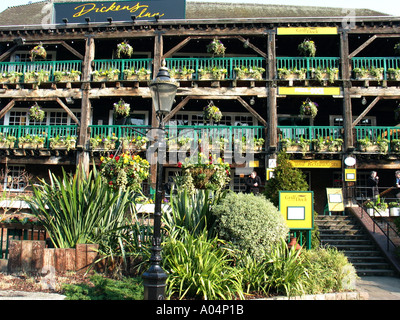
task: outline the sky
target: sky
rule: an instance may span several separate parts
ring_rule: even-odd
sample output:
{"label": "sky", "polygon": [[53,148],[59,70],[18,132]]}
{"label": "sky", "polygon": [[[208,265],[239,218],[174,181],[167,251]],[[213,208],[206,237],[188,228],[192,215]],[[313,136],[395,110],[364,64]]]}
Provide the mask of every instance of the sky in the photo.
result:
{"label": "sky", "polygon": [[[193,2],[219,2],[242,3],[252,3],[271,4],[292,5],[296,5],[330,7],[353,8],[366,8],[398,16],[400,16],[400,0],[333,0],[335,1],[329,0],[186,0]],[[31,2],[40,2],[44,0],[0,0],[0,12],[6,9],[10,6],[15,6],[27,4]]]}

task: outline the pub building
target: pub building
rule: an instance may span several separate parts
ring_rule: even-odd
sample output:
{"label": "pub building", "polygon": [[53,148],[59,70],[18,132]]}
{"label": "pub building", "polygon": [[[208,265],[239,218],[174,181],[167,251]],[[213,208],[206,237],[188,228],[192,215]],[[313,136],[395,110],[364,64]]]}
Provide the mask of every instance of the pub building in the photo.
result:
{"label": "pub building", "polygon": [[[48,178],[48,170],[61,174],[61,167],[71,171],[78,165],[89,168],[103,156],[115,152],[118,145],[111,142],[159,125],[153,109],[148,80],[155,78],[160,67],[165,65],[180,83],[172,110],[165,119],[167,128],[175,128],[177,137],[185,137],[185,129],[199,139],[200,135],[226,139],[230,149],[238,141],[254,141],[254,148],[245,150],[251,159],[245,165],[258,173],[264,185],[268,171],[273,170],[278,153],[283,149],[289,154],[293,165],[305,173],[310,190],[314,192],[316,212],[323,213],[327,202],[326,188],[352,187],[349,193],[345,192],[346,204],[365,198],[368,177],[371,170],[377,171],[380,178],[379,187],[391,187],[395,170],[399,168],[400,122],[400,58],[400,18],[367,9],[348,9],[258,4],[205,3],[180,0],[144,1],[45,1],[11,7],[0,13],[0,135],[5,138],[13,135],[16,139],[0,148],[0,167],[6,174],[2,183],[5,190],[16,193],[24,191],[24,182],[13,180],[24,171],[34,177]],[[246,171],[232,157],[230,189],[236,192],[245,191]],[[217,106],[223,116],[218,122],[205,120],[203,110],[210,104]],[[167,160],[163,165],[165,182],[180,171],[179,166]],[[113,109],[115,103],[130,104],[128,116],[118,117]],[[143,191],[148,195],[154,191],[155,175],[143,183]],[[224,46],[224,54],[210,52],[208,48],[213,41]],[[66,147],[53,147],[57,138],[74,140]],[[27,136],[42,138],[36,146],[24,145]],[[90,143],[98,138],[111,141],[106,148]],[[131,52],[124,52],[120,45],[131,45]],[[28,114],[35,111],[42,112],[42,117],[33,117]]]}

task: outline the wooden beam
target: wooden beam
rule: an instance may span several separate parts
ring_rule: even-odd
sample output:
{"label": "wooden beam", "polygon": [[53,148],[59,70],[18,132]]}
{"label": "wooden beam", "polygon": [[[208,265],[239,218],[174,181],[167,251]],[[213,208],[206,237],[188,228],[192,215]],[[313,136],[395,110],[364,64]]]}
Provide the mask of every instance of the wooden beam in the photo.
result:
{"label": "wooden beam", "polygon": [[352,124],[352,128],[354,128],[365,115],[372,109],[381,98],[382,97],[376,97],[370,104],[357,118]]}
{"label": "wooden beam", "polygon": [[56,98],[56,100],[60,106],[64,109],[75,123],[79,126],[80,126],[80,122],[76,116],[74,114],[68,107],[68,106],[64,104],[60,98]]}
{"label": "wooden beam", "polygon": [[186,45],[191,39],[191,37],[188,37],[182,41],[177,45],[171,49],[166,53],[162,56],[162,59],[168,58],[172,56],[174,53],[178,51]]}
{"label": "wooden beam", "polygon": [[370,44],[377,38],[377,35],[374,35],[366,41],[350,54],[349,55],[349,59],[353,58],[356,55]]}
{"label": "wooden beam", "polygon": [[1,62],[5,60],[18,46],[19,45],[15,45],[9,49],[4,53],[0,55],[0,60]]}
{"label": "wooden beam", "polygon": [[62,41],[61,44],[68,50],[73,54],[79,58],[80,60],[84,60],[84,56],[81,54],[76,50],[64,41]]}
{"label": "wooden beam", "polygon": [[245,101],[239,96],[235,98],[247,109],[247,110],[257,118],[259,122],[260,122],[265,126],[267,126],[267,122]]}
{"label": "wooden beam", "polygon": [[[252,49],[266,59],[268,58],[267,54],[249,42],[248,43],[248,47]],[[247,40],[241,36],[237,36],[238,39],[244,43],[246,43]]]}
{"label": "wooden beam", "polygon": [[14,107],[15,103],[15,100],[11,100],[0,112],[0,119],[4,117],[7,112]]}

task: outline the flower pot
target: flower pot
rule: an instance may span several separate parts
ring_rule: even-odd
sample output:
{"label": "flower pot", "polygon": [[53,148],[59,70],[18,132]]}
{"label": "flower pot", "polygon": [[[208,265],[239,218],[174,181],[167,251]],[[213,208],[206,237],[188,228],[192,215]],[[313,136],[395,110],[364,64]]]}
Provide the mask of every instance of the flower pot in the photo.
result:
{"label": "flower pot", "polygon": [[400,152],[400,145],[397,143],[391,143],[391,151],[394,152]]}
{"label": "flower pot", "polygon": [[388,80],[396,81],[400,81],[400,74],[389,73],[387,74],[388,76]]}
{"label": "flower pot", "polygon": [[389,216],[394,217],[400,216],[400,207],[391,207],[393,208],[389,208]]}
{"label": "flower pot", "polygon": [[[34,83],[39,82],[39,81],[38,77],[34,76],[25,76],[24,81],[27,83]],[[42,82],[48,82],[49,80],[49,76],[45,76],[44,75],[43,80],[40,81]]]}
{"label": "flower pot", "polygon": [[[194,167],[196,168],[191,168],[189,169],[193,178],[194,178],[194,185],[196,189],[206,189],[206,185],[212,176],[215,172],[215,170],[211,169],[198,168]],[[197,176],[204,174],[205,174],[205,178],[203,179],[196,179]]]}
{"label": "flower pot", "polygon": [[193,75],[191,74],[187,74],[183,75],[179,74],[176,74],[172,76],[173,79],[180,80],[186,80],[191,81],[193,79]]}
{"label": "flower pot", "polygon": [[20,78],[19,76],[17,77],[10,77],[0,78],[0,83],[4,84],[11,83],[18,83],[20,82]]}
{"label": "flower pot", "polygon": [[299,74],[295,73],[290,73],[292,74],[287,74],[281,75],[280,74],[279,79],[284,80],[305,80],[306,78],[306,74],[304,73]]}
{"label": "flower pot", "polygon": [[103,76],[93,75],[93,81],[98,82],[115,81],[117,81],[119,76],[118,74],[112,76],[111,77],[105,76]]}
{"label": "flower pot", "polygon": [[371,153],[377,153],[381,152],[380,149],[378,145],[374,145],[368,146],[359,145],[359,151]]}
{"label": "flower pot", "polygon": [[355,79],[358,80],[373,80],[378,81],[383,80],[383,75],[376,76],[369,74],[371,73],[367,73],[363,75],[362,75],[358,73],[355,73]]}
{"label": "flower pot", "polygon": [[235,79],[240,80],[262,80],[262,75],[260,74],[256,76],[255,77],[254,73],[246,73],[239,75],[236,72],[235,77]]}
{"label": "flower pot", "polygon": [[[328,72],[322,72],[319,79],[317,79],[315,72],[312,72],[312,73],[311,77],[316,80],[329,81],[331,80],[330,75]],[[335,73],[333,79],[334,80],[338,80],[338,73]]]}
{"label": "flower pot", "polygon": [[6,142],[0,142],[0,149],[6,149],[10,148],[10,143]]}
{"label": "flower pot", "polygon": [[389,209],[381,209],[375,210],[372,208],[367,208],[367,212],[370,216],[379,217],[389,217]]}
{"label": "flower pot", "polygon": [[290,145],[292,146],[284,147],[282,148],[287,152],[306,152],[310,150],[310,149],[309,145],[307,145],[303,148],[302,146],[298,145]]}
{"label": "flower pot", "polygon": [[211,72],[207,72],[203,74],[201,74],[199,75],[199,79],[202,80],[224,80],[225,78],[225,74],[222,74],[218,77],[214,77],[213,73]]}
{"label": "flower pot", "polygon": [[61,76],[61,78],[56,82],[76,82],[80,81],[80,75],[70,76],[72,75],[63,75],[65,76]]}
{"label": "flower pot", "polygon": [[95,150],[115,150],[116,148],[116,144],[115,142],[113,143],[100,143],[95,147],[91,146],[92,149]]}
{"label": "flower pot", "polygon": [[31,149],[44,148],[44,143],[39,143],[41,144],[35,143],[26,142],[22,143],[19,143],[19,148],[26,149]]}
{"label": "flower pot", "polygon": [[125,75],[124,78],[125,80],[136,81],[146,81],[150,80],[150,74],[142,75],[133,74],[131,75]]}

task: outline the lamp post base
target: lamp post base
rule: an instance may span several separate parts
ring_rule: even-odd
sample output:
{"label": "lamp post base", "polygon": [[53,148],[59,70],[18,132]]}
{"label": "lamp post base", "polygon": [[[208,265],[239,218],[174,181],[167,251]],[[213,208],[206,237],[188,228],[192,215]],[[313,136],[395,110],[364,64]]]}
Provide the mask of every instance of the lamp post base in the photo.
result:
{"label": "lamp post base", "polygon": [[152,265],[142,276],[143,280],[144,290],[144,300],[165,300],[165,291],[167,275],[162,268],[158,265]]}

